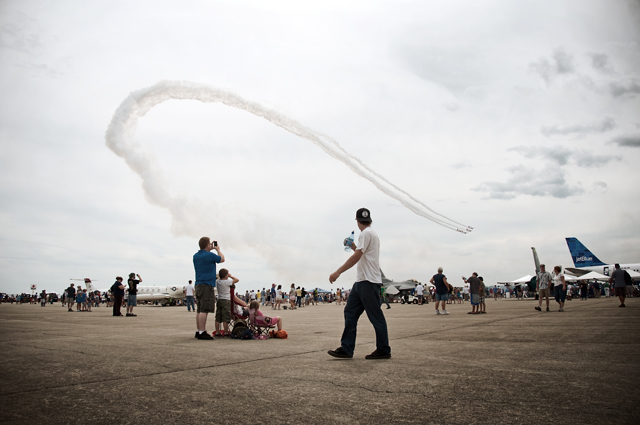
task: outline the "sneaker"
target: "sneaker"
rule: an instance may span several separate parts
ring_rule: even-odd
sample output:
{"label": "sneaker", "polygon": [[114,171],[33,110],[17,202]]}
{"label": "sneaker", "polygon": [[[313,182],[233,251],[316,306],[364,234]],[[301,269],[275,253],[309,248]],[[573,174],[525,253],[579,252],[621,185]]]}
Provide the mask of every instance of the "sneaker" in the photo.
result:
{"label": "sneaker", "polygon": [[130,317],[134,315],[133,314],[127,313],[126,312],[126,317]]}
{"label": "sneaker", "polygon": [[195,338],[198,338],[199,337],[199,333],[197,330],[195,333]]}
{"label": "sneaker", "polygon": [[201,334],[199,334],[197,338],[201,340],[213,340],[214,338],[209,334],[206,331]]}
{"label": "sneaker", "polygon": [[334,357],[341,358],[349,358],[349,359],[353,357],[352,355],[348,355],[341,347],[336,348],[338,349],[328,351],[328,354]]}
{"label": "sneaker", "polygon": [[562,312],[564,311],[563,308],[558,308],[560,309],[557,311]]}
{"label": "sneaker", "polygon": [[442,313],[444,315],[449,315],[448,311],[447,310],[443,310]]}
{"label": "sneaker", "polygon": [[365,359],[387,359],[391,357],[391,354],[389,353],[384,353],[376,349],[374,352],[369,355],[367,355],[366,354]]}
{"label": "sneaker", "polygon": [[441,314],[439,310],[436,310],[435,313],[435,315],[440,315]]}
{"label": "sneaker", "polygon": [[550,311],[548,306],[546,309],[547,313],[548,312]]}
{"label": "sneaker", "polygon": [[540,311],[541,311],[541,307],[540,306],[536,306],[535,309],[535,310]]}

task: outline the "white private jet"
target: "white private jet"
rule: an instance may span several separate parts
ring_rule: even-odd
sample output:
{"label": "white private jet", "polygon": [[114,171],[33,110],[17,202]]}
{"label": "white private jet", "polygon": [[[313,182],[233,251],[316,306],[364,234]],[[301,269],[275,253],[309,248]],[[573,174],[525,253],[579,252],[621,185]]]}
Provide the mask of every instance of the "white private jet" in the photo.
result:
{"label": "white private jet", "polygon": [[[170,299],[183,299],[186,297],[185,292],[185,286],[138,286],[137,301],[159,301],[162,306],[166,305]],[[93,285],[90,278],[84,278],[85,287],[90,291],[98,290]],[[102,293],[107,292],[108,288],[104,290],[99,290]],[[122,282],[126,289],[126,282]],[[71,279],[74,280],[81,280],[79,279]]]}

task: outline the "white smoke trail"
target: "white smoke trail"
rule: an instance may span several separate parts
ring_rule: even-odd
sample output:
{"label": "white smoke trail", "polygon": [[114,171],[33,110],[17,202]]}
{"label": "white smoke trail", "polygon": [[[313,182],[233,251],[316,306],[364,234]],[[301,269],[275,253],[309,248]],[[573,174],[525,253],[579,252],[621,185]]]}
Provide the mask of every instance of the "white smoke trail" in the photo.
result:
{"label": "white smoke trail", "polygon": [[263,118],[288,131],[312,142],[332,157],[342,162],[359,176],[368,180],[384,193],[398,201],[416,214],[452,230],[464,233],[470,232],[473,228],[459,223],[435,211],[372,170],[356,157],[348,153],[334,140],[310,129],[292,119],[258,104],[244,99],[237,95],[206,85],[188,82],[162,81],[153,86],[133,92],[118,107],[106,132],[106,145],[116,154],[125,159],[130,168],[142,178],[145,195],[150,202],[161,207],[168,209],[172,216],[174,232],[192,234],[187,230],[193,227],[189,220],[194,215],[188,213],[190,201],[180,197],[171,196],[167,191],[168,186],[164,180],[163,174],[155,160],[142,150],[135,137],[138,120],[156,105],[171,99],[186,99],[212,103],[217,102],[246,111]]}

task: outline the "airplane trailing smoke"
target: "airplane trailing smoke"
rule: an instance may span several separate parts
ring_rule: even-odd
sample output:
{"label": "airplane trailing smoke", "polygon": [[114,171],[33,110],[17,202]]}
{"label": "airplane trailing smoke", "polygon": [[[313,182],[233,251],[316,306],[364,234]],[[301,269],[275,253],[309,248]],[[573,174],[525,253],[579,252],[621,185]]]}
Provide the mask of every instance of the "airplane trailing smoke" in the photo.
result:
{"label": "airplane trailing smoke", "polygon": [[290,118],[254,102],[246,100],[235,94],[207,85],[189,82],[175,81],[162,81],[152,86],[132,92],[117,108],[106,132],[106,145],[117,155],[123,158],[132,170],[142,178],[145,195],[150,202],[169,210],[173,219],[173,226],[188,228],[189,215],[185,207],[185,200],[166,193],[168,186],[164,183],[162,170],[142,149],[135,137],[138,120],[157,105],[171,99],[194,100],[209,103],[217,102],[249,112],[313,143],[329,155],[343,163],[359,176],[368,180],[385,194],[395,199],[414,213],[449,229],[466,234],[474,229],[436,212],[368,167],[361,160],[345,151],[335,140],[310,129]]}

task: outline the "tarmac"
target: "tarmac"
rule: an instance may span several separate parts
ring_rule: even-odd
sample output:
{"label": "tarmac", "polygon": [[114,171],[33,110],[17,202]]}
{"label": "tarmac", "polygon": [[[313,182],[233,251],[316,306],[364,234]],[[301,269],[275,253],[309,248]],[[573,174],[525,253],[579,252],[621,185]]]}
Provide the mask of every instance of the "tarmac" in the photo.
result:
{"label": "tarmac", "polygon": [[[289,339],[243,340],[218,339],[209,341],[195,339],[195,315],[182,307],[136,306],[137,317],[113,317],[110,307],[99,307],[90,312],[69,312],[58,303],[45,306],[0,304],[0,423],[7,424],[203,424],[391,424],[402,423],[459,424],[639,424],[640,410],[637,400],[640,378],[640,298],[627,299],[626,308],[618,308],[618,299],[606,298],[568,301],[563,314],[552,300],[550,312],[536,312],[536,300],[487,299],[487,315],[468,315],[470,303],[448,305],[449,316],[434,315],[434,304],[382,306],[388,322],[392,359],[367,361],[364,357],[375,349],[375,335],[365,313],[360,319],[354,359],[334,359],[326,351],[338,347],[344,323],[341,305],[330,304],[278,311]],[[213,329],[213,317],[209,317],[208,330]],[[274,311],[263,307],[265,315]]]}

